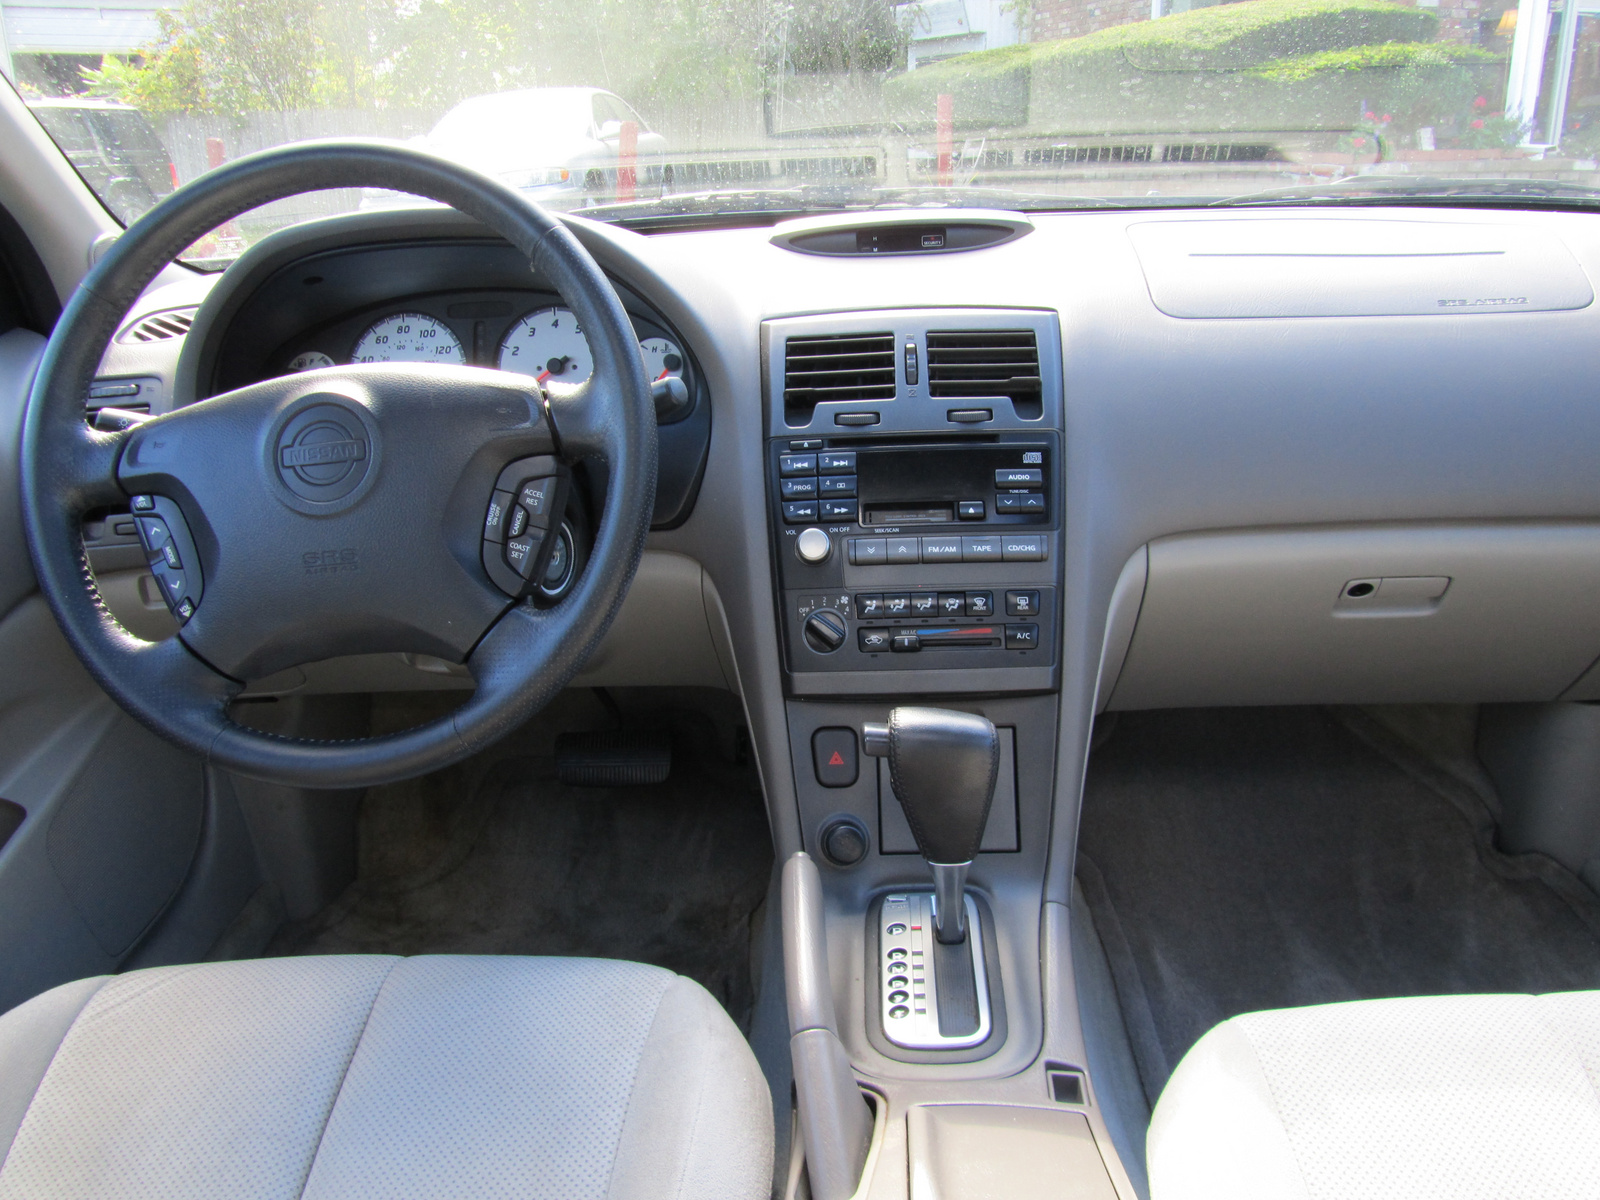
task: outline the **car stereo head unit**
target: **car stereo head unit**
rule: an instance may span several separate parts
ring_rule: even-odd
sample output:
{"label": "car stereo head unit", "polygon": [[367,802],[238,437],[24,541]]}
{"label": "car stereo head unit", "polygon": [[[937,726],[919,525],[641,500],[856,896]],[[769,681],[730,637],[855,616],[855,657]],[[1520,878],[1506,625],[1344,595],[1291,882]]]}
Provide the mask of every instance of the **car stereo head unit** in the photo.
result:
{"label": "car stereo head unit", "polygon": [[772,439],[769,473],[789,679],[796,694],[916,690],[1009,690],[1054,686],[1059,507],[1056,475],[1060,439],[1051,432],[891,439]]}

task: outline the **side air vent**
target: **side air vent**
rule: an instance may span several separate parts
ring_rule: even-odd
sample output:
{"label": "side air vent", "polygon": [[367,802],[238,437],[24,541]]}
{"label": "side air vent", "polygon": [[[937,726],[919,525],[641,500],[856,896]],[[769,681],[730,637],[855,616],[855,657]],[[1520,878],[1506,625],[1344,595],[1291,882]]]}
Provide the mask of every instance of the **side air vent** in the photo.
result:
{"label": "side air vent", "polygon": [[893,400],[896,393],[895,337],[890,332],[795,338],[787,339],[785,349],[784,407],[786,419],[790,425],[807,425],[817,404],[836,401],[852,402]]}
{"label": "side air vent", "polygon": [[1042,386],[1036,337],[1032,330],[961,330],[927,332],[927,372],[929,393],[931,397],[972,400],[1006,397],[1012,401],[1017,416],[1030,420],[1042,417]]}
{"label": "side air vent", "polygon": [[118,336],[117,341],[124,344],[136,344],[164,340],[185,335],[191,328],[197,308],[188,307],[156,313],[142,319],[126,329]]}

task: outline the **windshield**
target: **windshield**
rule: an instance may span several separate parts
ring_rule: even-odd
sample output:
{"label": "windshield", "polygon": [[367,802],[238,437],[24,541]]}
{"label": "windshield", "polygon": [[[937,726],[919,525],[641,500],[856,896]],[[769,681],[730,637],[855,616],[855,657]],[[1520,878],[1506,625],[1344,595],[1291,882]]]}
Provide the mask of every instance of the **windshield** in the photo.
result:
{"label": "windshield", "polygon": [[[4,10],[9,75],[76,168],[120,220],[131,220],[175,186],[241,154],[303,138],[358,135],[417,144],[502,178],[547,205],[645,227],[893,205],[979,204],[1013,209],[1277,202],[1587,204],[1600,198],[1600,0],[933,0],[896,4],[883,0],[175,0],[117,9],[118,21],[82,22],[82,9],[32,0],[34,7]],[[410,202],[402,196],[352,190],[272,206],[218,232],[194,255],[219,262],[286,221]]]}

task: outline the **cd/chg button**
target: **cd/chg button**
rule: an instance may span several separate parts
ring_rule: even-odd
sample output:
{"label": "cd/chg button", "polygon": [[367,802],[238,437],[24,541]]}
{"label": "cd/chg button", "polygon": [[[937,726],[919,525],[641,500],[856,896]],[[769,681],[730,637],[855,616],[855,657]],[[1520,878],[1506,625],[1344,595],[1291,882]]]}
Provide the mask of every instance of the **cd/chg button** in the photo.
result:
{"label": "cd/chg button", "polygon": [[926,563],[953,562],[958,563],[962,561],[962,540],[960,536],[947,537],[930,536],[921,538],[921,562]]}
{"label": "cd/chg button", "polygon": [[1046,556],[1045,535],[1006,535],[1001,538],[1003,557],[1004,561],[1043,561]]}

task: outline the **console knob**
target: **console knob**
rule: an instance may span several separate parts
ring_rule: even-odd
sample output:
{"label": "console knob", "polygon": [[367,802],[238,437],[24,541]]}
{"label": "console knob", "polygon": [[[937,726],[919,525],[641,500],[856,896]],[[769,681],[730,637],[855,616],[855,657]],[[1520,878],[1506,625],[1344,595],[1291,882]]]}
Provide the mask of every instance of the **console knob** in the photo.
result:
{"label": "console knob", "polygon": [[812,613],[806,619],[803,626],[803,634],[807,643],[812,649],[822,653],[827,653],[838,649],[846,639],[848,631],[845,619],[833,610],[823,609]]}
{"label": "console knob", "polygon": [[797,553],[803,561],[814,564],[823,562],[830,556],[832,549],[831,539],[825,531],[816,527],[810,527],[801,532],[797,540]]}

